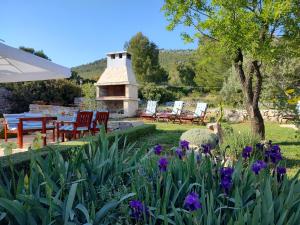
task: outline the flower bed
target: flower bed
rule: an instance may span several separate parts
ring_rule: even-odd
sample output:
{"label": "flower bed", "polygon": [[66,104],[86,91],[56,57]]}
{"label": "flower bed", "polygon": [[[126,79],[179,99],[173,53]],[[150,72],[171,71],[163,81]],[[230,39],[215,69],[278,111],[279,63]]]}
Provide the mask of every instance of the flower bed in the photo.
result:
{"label": "flower bed", "polygon": [[73,156],[65,161],[58,151],[53,152],[43,159],[39,156],[32,156],[29,173],[14,171],[12,179],[8,180],[5,174],[1,173],[0,186],[0,205],[3,222],[16,224],[143,224],[297,224],[300,220],[300,185],[297,176],[287,180],[279,146],[269,143],[265,145],[249,146],[245,147],[236,161],[228,161],[220,149],[213,149],[208,145],[201,146],[201,152],[190,151],[187,141],[181,142],[178,147],[171,149],[164,149],[158,144],[151,149],[137,149],[132,145],[121,147],[117,138],[111,145],[102,133],[101,141],[92,143],[81,151],[76,151]]}

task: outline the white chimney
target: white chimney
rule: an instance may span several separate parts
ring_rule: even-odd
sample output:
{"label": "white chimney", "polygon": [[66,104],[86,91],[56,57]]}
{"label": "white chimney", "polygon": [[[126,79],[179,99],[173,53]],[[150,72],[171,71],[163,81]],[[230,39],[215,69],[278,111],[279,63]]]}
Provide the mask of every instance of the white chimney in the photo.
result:
{"label": "white chimney", "polygon": [[131,55],[125,51],[120,52],[113,52],[107,54],[107,67],[95,85],[97,86],[97,93],[96,100],[100,100],[107,110],[109,110],[111,115],[118,114],[116,117],[130,117],[135,116],[138,108],[138,85],[136,81],[135,75],[132,69],[131,60]]}

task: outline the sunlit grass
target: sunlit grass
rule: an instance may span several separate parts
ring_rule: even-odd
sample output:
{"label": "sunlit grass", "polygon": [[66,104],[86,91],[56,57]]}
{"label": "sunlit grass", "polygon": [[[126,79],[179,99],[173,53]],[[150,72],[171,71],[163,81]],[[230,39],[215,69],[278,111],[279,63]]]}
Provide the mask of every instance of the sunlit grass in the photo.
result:
{"label": "sunlit grass", "polygon": [[[280,145],[282,150],[283,155],[286,160],[288,171],[288,175],[290,176],[296,173],[300,168],[300,138],[296,136],[296,131],[290,128],[282,128],[279,124],[271,123],[266,123],[266,139],[271,140],[275,143]],[[182,133],[187,130],[192,128],[199,127],[206,128],[203,126],[187,124],[180,124],[166,123],[160,122],[158,123],[154,123],[157,127],[157,131],[142,138],[137,141],[137,145],[140,146],[145,145],[149,148],[158,143],[162,145],[167,149],[176,146]],[[233,124],[231,125],[236,132],[250,132],[250,123],[241,123],[239,124]]]}

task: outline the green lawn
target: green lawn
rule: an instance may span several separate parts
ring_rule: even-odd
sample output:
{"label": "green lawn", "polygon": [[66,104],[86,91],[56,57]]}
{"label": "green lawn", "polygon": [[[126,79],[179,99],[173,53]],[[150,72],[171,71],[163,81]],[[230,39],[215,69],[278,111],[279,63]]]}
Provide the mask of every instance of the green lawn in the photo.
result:
{"label": "green lawn", "polygon": [[[300,167],[300,138],[296,136],[296,131],[290,128],[281,128],[278,124],[270,123],[266,123],[266,138],[281,146],[282,152],[287,164],[288,170],[289,175],[295,174]],[[158,123],[154,123],[157,127],[157,131],[144,137],[139,139],[137,143],[138,146],[146,145],[147,147],[151,147],[158,143],[162,145],[167,149],[178,145],[179,138],[182,133],[187,130],[199,126],[195,125],[186,124],[182,125],[169,123],[164,123],[160,122]],[[241,123],[239,124],[233,124],[231,125],[235,131],[246,132],[250,132],[250,123]]]}

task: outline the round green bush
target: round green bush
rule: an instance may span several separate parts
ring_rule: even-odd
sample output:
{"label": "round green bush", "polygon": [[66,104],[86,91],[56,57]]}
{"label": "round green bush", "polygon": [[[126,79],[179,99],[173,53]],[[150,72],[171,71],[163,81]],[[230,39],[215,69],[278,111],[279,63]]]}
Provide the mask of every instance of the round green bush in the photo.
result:
{"label": "round green bush", "polygon": [[189,142],[191,146],[200,146],[203,144],[211,144],[211,145],[214,149],[218,143],[218,136],[207,129],[204,129],[194,128],[185,132],[181,135],[180,140],[185,140]]}

